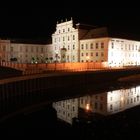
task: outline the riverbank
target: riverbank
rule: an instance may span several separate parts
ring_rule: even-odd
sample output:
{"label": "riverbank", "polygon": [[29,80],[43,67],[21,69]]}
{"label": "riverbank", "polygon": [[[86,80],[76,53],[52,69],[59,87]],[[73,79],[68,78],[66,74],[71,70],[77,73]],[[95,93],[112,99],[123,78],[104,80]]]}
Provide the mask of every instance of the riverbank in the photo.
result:
{"label": "riverbank", "polygon": [[128,76],[127,77],[123,77],[118,79],[119,82],[140,82],[140,74],[138,74],[134,75],[136,74]]}

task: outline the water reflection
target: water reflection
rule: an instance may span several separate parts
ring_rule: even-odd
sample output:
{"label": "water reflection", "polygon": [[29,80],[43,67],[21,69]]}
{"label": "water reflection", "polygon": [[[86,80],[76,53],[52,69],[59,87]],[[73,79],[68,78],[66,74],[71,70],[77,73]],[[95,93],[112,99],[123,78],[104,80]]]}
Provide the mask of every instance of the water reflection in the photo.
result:
{"label": "water reflection", "polygon": [[76,117],[76,118],[80,117],[80,111],[83,110],[85,114],[90,112],[91,113],[93,114],[96,113],[104,115],[108,115],[116,113],[127,109],[138,105],[140,104],[140,86],[137,86],[132,88],[126,89],[114,90],[112,91],[100,93],[101,94],[87,95],[82,97],[71,99],[61,101],[53,103],[53,107],[57,110],[57,117],[60,119],[72,124],[72,118]]}

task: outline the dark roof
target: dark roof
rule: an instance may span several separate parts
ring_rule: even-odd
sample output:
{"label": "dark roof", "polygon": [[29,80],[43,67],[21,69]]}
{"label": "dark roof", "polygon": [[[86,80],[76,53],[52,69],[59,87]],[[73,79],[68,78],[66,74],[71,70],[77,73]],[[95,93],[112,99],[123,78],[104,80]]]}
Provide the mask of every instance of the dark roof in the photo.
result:
{"label": "dark roof", "polygon": [[51,39],[45,39],[47,40],[43,39],[10,39],[11,43],[17,43],[30,44],[41,44],[42,45],[49,44],[53,43],[51,41]]}
{"label": "dark roof", "polygon": [[81,37],[83,38],[80,39],[88,39],[97,38],[106,37],[119,38],[131,40],[135,40],[140,41],[140,35],[139,35],[132,33],[120,30],[114,28],[104,27],[96,27],[98,28],[94,28],[92,29],[87,31],[85,35]]}

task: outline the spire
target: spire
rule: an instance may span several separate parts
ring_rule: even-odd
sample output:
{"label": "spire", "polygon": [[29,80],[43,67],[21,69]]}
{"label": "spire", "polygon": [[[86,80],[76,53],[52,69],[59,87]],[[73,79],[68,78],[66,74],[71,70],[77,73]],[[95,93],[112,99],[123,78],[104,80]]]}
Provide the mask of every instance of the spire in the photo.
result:
{"label": "spire", "polygon": [[66,21],[67,23],[67,19],[66,17]]}
{"label": "spire", "polygon": [[72,20],[73,20],[72,16],[71,19]]}

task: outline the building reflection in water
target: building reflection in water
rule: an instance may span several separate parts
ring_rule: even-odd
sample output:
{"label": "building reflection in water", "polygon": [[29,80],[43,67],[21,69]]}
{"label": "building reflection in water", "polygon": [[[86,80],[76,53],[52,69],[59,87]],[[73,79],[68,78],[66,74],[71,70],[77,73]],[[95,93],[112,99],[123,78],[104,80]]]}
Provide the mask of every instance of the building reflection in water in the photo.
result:
{"label": "building reflection in water", "polygon": [[89,95],[77,98],[71,99],[66,100],[53,103],[53,107],[56,109],[58,118],[72,124],[72,118],[76,117],[76,119],[79,115],[79,110],[89,111],[93,113],[93,114],[96,113],[104,115],[108,115],[116,113],[127,109],[138,105],[140,104],[140,86],[136,86],[138,87],[135,87],[127,89],[123,89],[106,92],[101,93],[99,94]]}

